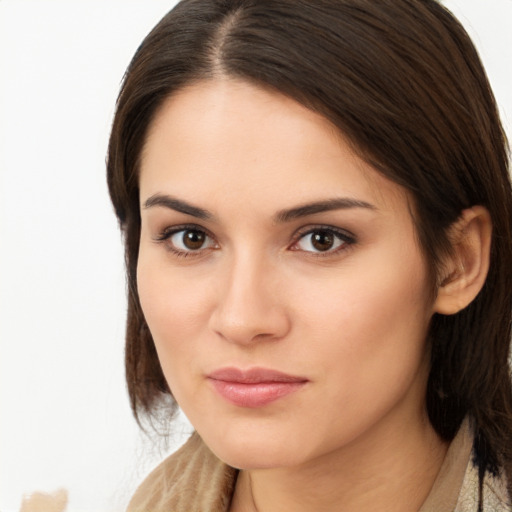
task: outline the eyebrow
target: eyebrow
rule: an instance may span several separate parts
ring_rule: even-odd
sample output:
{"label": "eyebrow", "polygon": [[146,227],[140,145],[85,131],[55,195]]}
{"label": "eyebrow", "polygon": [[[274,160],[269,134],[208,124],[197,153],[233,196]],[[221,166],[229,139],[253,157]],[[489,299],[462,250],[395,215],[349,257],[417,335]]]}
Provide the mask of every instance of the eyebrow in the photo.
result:
{"label": "eyebrow", "polygon": [[[335,210],[346,209],[360,208],[372,210],[377,210],[375,206],[367,202],[351,198],[333,198],[314,202],[308,203],[292,208],[279,211],[274,217],[274,222],[279,223],[285,223],[302,217]],[[143,208],[146,209],[157,206],[163,207],[204,220],[210,220],[215,217],[210,211],[193,205],[183,200],[167,195],[155,194],[145,201]]]}
{"label": "eyebrow", "polygon": [[157,206],[168,208],[176,211],[185,214],[204,220],[208,220],[213,218],[213,214],[207,210],[199,207],[194,206],[187,202],[168,195],[156,194],[146,200],[143,206],[146,209]]}
{"label": "eyebrow", "polygon": [[278,223],[283,223],[303,217],[316,214],[335,210],[346,209],[360,208],[372,210],[378,209],[373,205],[367,202],[351,198],[334,198],[332,199],[324,200],[305,204],[294,208],[282,210],[275,215],[274,220]]}

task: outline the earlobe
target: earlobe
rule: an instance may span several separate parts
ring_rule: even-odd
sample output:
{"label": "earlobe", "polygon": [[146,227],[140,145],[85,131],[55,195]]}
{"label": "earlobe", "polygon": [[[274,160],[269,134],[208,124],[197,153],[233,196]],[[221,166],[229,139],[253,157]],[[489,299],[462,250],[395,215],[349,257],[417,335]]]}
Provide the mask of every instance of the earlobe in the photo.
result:
{"label": "earlobe", "polygon": [[437,291],[437,295],[434,305],[434,312],[446,315],[456,314],[470,304],[482,289],[486,279],[489,267],[492,230],[492,222],[488,210],[481,206],[476,206],[463,211],[460,217],[451,228],[450,238],[452,243],[452,253],[446,257]]}

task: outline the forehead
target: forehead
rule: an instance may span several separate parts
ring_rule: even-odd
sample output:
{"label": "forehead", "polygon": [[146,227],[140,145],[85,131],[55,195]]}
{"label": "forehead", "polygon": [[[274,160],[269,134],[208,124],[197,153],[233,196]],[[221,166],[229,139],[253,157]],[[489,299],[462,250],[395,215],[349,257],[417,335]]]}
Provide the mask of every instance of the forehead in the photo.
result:
{"label": "forehead", "polygon": [[287,202],[294,203],[321,199],[327,196],[352,196],[357,199],[370,201],[384,210],[407,206],[408,198],[403,188],[387,179],[356,155],[341,133],[325,118],[282,94],[241,81],[223,79],[196,83],[180,90],[167,99],[157,113],[149,129],[141,160],[140,177],[141,198],[157,193],[184,194],[188,200],[213,202],[215,198],[244,206],[266,204],[281,209]]}

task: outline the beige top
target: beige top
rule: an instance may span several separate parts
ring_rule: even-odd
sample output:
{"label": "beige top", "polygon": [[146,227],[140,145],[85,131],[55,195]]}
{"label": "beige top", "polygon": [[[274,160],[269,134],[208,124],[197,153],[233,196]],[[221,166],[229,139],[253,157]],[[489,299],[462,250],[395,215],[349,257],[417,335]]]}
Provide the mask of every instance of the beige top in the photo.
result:
{"label": "beige top", "polygon": [[[127,512],[228,512],[238,471],[220,461],[206,446],[197,434],[193,434],[184,446],[161,463],[144,481],[137,490],[130,503]],[[478,501],[478,471],[470,459],[473,441],[473,436],[466,420],[449,448],[446,457],[429,495],[419,512],[476,512]],[[483,490],[485,512],[511,512],[512,508],[506,488],[506,479],[502,476],[495,477],[486,473]]]}

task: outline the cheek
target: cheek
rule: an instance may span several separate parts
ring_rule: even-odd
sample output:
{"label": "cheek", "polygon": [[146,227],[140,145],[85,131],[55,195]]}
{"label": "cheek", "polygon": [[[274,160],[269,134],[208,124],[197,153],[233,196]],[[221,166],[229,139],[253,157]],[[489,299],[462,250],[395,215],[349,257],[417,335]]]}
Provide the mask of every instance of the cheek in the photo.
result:
{"label": "cheek", "polygon": [[366,266],[363,274],[354,268],[331,285],[309,287],[308,300],[303,299],[299,321],[302,342],[295,353],[301,361],[307,361],[314,372],[313,378],[318,384],[317,391],[322,400],[312,400],[309,413],[312,418],[326,417],[326,410],[332,410],[327,421],[314,424],[320,439],[327,444],[339,442],[338,435],[348,442],[383,417],[406,397],[413,397],[407,401],[415,410],[422,409],[428,366],[426,355],[425,340],[429,319],[426,285],[421,265],[410,268],[406,266],[388,267],[387,273],[381,273]]}
{"label": "cheek", "polygon": [[195,348],[207,322],[210,301],[207,283],[188,277],[186,272],[171,269],[165,262],[159,262],[157,258],[152,258],[141,250],[137,272],[139,298],[145,318],[154,340],[156,349],[166,377],[169,378],[172,372],[170,368],[174,361],[181,361],[185,363],[193,358]]}
{"label": "cheek", "polygon": [[142,309],[153,339],[163,373],[175,400],[182,406],[193,402],[201,383],[196,370],[198,355],[205,354],[204,334],[208,313],[208,287],[199,285],[196,280],[185,277],[183,272],[170,269],[168,264],[148,260],[141,254],[138,267],[138,290]]}
{"label": "cheek", "polygon": [[[425,339],[430,317],[426,276],[420,256],[413,253],[412,261],[401,261],[392,255],[384,262],[385,272],[373,259],[369,262],[342,272],[338,278],[313,286],[309,282],[309,294],[303,298],[298,317],[307,338],[314,340],[315,349],[312,353],[313,357],[318,357],[324,367],[324,373],[346,382],[372,383],[372,375],[378,378],[394,375],[396,379],[410,379],[425,355]],[[298,289],[294,295],[301,296]]]}

